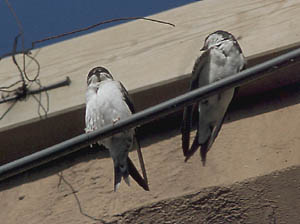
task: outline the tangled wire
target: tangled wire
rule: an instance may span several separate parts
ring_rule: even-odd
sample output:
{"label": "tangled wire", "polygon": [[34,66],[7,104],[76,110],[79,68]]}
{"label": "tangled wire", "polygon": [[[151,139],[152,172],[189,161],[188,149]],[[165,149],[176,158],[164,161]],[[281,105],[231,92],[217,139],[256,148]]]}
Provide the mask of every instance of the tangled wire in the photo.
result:
{"label": "tangled wire", "polygon": [[[1,56],[0,55],[0,60],[6,57],[12,57],[12,59],[19,72],[20,78],[19,80],[6,86],[0,86],[0,92],[2,92],[0,104],[11,101],[13,102],[4,113],[0,117],[1,121],[9,111],[13,108],[17,101],[25,99],[30,95],[33,97],[38,104],[38,113],[40,118],[47,117],[47,113],[49,112],[49,95],[47,91],[51,89],[67,85],[70,85],[70,80],[68,76],[65,80],[47,87],[43,86],[40,79],[40,65],[37,59],[33,55],[32,57],[31,51],[35,48],[36,44],[59,38],[77,33],[82,32],[98,27],[98,26],[114,22],[134,20],[145,20],[149,21],[168,25],[175,26],[174,24],[167,22],[159,20],[143,17],[133,17],[117,18],[109,20],[99,22],[95,24],[79,29],[38,40],[32,42],[30,49],[25,49],[24,44],[24,30],[22,24],[8,0],[5,1],[11,13],[15,19],[18,27],[19,32],[17,36],[15,37],[12,51]],[[26,58],[28,58],[35,63],[37,67],[37,71],[32,78],[27,74],[26,69],[28,65],[26,65]],[[16,55],[22,54],[22,69],[16,59]],[[46,97],[46,106],[43,105],[41,101],[42,99],[42,93],[45,93]],[[30,90],[30,87],[34,84],[39,85],[39,89],[34,90]],[[21,50],[17,52],[18,41],[21,37]],[[39,93],[38,97],[34,96]]]}

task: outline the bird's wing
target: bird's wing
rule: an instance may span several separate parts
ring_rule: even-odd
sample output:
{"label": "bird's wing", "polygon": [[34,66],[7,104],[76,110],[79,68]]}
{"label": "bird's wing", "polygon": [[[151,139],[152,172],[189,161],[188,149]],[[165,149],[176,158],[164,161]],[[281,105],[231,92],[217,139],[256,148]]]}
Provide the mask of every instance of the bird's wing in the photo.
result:
{"label": "bird's wing", "polygon": [[132,114],[136,113],[135,112],[134,106],[130,97],[127,90],[126,89],[120,81],[119,83],[121,92],[123,96],[123,98],[128,106]]}
{"label": "bird's wing", "polygon": [[226,117],[227,117],[228,111],[228,107],[229,109],[232,104],[233,100],[235,99],[237,94],[239,90],[239,87],[236,87],[234,90],[233,96],[231,101],[228,106],[226,111],[222,119],[216,126],[214,131],[213,132],[211,139],[212,139],[208,146],[207,146],[209,151],[210,146],[212,145],[214,141],[217,137],[224,122]]}
{"label": "bird's wing", "polygon": [[135,166],[129,157],[127,159],[128,167],[128,171],[130,176],[141,186],[144,190],[149,191],[148,183],[147,183],[145,179],[142,178]]}
{"label": "bird's wing", "polygon": [[[134,138],[137,144],[137,151],[139,160],[143,175],[143,184],[141,184],[140,175],[138,172],[135,167],[134,167],[135,169],[129,169],[129,172],[132,177],[136,180],[138,184],[144,188],[145,190],[149,190],[148,183],[148,181],[145,166],[143,156],[142,154],[139,140],[137,136],[137,129],[135,129],[135,131]],[[121,82],[118,83],[120,83],[121,91],[123,95],[123,97],[130,110],[132,114],[135,113],[134,105],[133,104],[128,92]],[[147,189],[146,189],[142,186],[146,185],[147,187]],[[131,162],[133,166],[133,163]],[[133,173],[130,173],[131,172]]]}
{"label": "bird's wing", "polygon": [[143,157],[140,144],[138,137],[136,136],[137,134],[135,133],[135,137],[134,137],[136,141],[137,145],[137,151],[140,164],[143,175],[144,181],[146,184],[149,191],[148,183],[148,180],[145,166]]}
{"label": "bird's wing", "polygon": [[190,90],[193,90],[199,87],[199,80],[200,76],[204,69],[206,65],[208,65],[210,57],[209,54],[210,54],[210,50],[208,50],[204,52],[203,53],[200,57],[199,56],[195,63],[193,68],[191,81]]}
{"label": "bird's wing", "polygon": [[[189,149],[190,139],[190,132],[192,124],[192,117],[193,113],[194,105],[191,105],[184,108],[182,125],[181,129],[182,137],[182,147],[184,156],[187,156],[187,153]],[[192,75],[190,85],[190,91],[191,91],[199,87],[199,78],[206,65],[209,63],[209,58],[210,50],[206,50],[196,61],[192,72]]]}

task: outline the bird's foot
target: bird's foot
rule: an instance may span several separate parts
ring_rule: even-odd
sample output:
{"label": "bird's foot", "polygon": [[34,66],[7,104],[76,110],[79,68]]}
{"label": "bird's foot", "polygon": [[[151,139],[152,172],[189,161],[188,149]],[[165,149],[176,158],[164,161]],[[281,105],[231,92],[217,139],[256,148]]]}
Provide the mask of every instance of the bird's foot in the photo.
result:
{"label": "bird's foot", "polygon": [[120,120],[120,117],[119,117],[115,119],[113,119],[113,125]]}
{"label": "bird's foot", "polygon": [[[93,130],[86,128],[85,127],[85,132],[88,133],[92,132]],[[90,148],[93,148],[93,144],[94,144],[96,143],[92,143],[91,145],[90,143]]]}

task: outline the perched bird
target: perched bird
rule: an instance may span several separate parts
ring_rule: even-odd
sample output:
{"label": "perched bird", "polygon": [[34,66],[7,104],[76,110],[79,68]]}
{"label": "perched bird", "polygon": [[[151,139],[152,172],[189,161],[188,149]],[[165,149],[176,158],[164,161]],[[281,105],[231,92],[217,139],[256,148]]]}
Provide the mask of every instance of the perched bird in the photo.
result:
{"label": "perched bird", "polygon": [[[190,90],[196,89],[237,73],[243,69],[246,63],[244,56],[236,38],[231,34],[225,31],[216,31],[206,37],[204,47],[200,50],[204,53],[196,60],[192,73],[192,76],[190,84]],[[197,130],[195,138],[190,149],[190,131],[192,123],[192,117],[195,105],[188,106],[184,108],[182,127],[181,129],[182,135],[182,143],[183,153],[186,161],[195,153],[200,146],[201,146],[200,152],[203,165],[205,167],[206,155],[216,138],[217,137],[222,125],[229,105],[238,89],[236,88],[223,91],[215,95],[201,101],[196,104],[198,117]]]}
{"label": "perched bird", "polygon": [[[86,112],[85,119],[86,127],[85,131],[90,132],[101,128],[107,125],[113,124],[124,118],[131,116],[134,112],[134,107],[124,86],[119,81],[115,81],[109,71],[103,67],[94,67],[89,73],[87,77],[87,84],[88,86],[86,94]],[[113,160],[114,168],[114,191],[116,191],[120,184],[122,177],[127,184],[130,185],[129,174],[136,180],[138,184],[146,190],[149,190],[145,171],[143,169],[144,179],[141,176],[128,156],[129,150],[131,150],[135,143],[137,143],[140,161],[141,162],[141,157],[140,146],[137,138],[136,137],[135,129],[130,129],[115,134],[112,136],[97,142],[99,145],[103,145],[108,149]],[[143,168],[143,159],[142,161],[142,170]]]}

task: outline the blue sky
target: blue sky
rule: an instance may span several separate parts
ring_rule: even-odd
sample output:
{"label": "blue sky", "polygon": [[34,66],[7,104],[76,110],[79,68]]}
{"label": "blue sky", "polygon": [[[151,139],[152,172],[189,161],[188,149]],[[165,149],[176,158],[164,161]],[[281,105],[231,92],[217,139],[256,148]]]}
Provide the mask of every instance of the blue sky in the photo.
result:
{"label": "blue sky", "polygon": [[[142,16],[146,16],[194,2],[196,0],[152,0],[148,1],[138,0],[78,0],[9,0],[21,22],[24,29],[25,47],[30,47],[32,41],[40,39],[90,25],[105,20],[122,17]],[[11,14],[4,0],[0,0],[0,24],[1,32],[0,39],[0,55],[11,51],[14,37],[18,34],[18,28],[15,19]],[[117,23],[113,23],[99,27],[90,31],[81,33],[77,35],[81,35],[99,30],[111,26],[119,24]],[[63,38],[53,41],[46,42],[37,46],[39,47],[77,36],[73,35],[66,38]]]}

